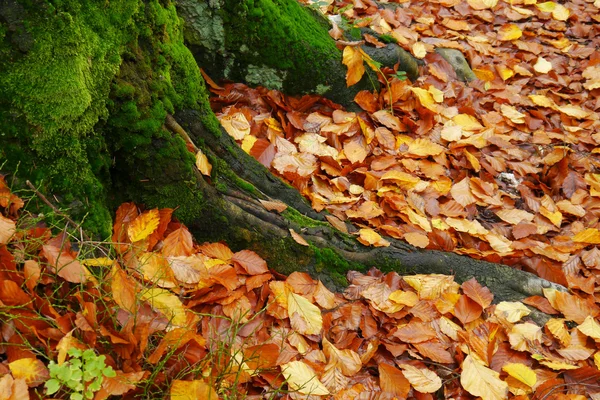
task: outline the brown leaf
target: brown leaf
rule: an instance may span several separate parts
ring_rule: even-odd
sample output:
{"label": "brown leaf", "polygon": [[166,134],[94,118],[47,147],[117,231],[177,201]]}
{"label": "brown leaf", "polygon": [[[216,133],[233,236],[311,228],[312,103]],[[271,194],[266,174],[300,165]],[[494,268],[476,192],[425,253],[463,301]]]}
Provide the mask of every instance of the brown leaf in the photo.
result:
{"label": "brown leaf", "polygon": [[244,268],[249,275],[257,275],[262,274],[268,272],[267,262],[256,253],[249,250],[243,250],[234,254],[230,260],[237,263],[243,268]]}
{"label": "brown leaf", "polygon": [[303,246],[309,246],[309,243],[300,235],[291,228],[290,227],[289,231],[291,235],[295,242]]}

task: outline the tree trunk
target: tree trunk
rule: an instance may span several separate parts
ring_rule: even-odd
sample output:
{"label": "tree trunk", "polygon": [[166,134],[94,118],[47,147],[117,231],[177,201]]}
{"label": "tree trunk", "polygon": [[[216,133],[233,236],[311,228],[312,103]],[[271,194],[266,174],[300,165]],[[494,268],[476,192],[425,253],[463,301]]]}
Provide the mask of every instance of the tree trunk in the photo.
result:
{"label": "tree trunk", "polygon": [[[60,2],[1,0],[0,13],[0,168],[16,176],[15,185],[28,179],[74,217],[85,218],[83,227],[106,238],[110,231],[111,213],[122,201],[135,201],[149,207],[175,207],[175,215],[190,227],[198,240],[226,240],[232,249],[252,248],[268,260],[270,266],[279,272],[308,271],[339,290],[344,284],[347,270],[375,268],[402,273],[453,273],[459,282],[475,277],[495,292],[497,300],[517,299],[540,293],[542,288],[553,285],[532,275],[503,266],[436,251],[422,251],[393,239],[391,247],[374,249],[362,246],[351,236],[333,229],[298,193],[241,150],[221,128],[208,103],[208,95],[196,61],[209,72],[222,70],[227,77],[272,86],[295,93],[317,90],[317,85],[330,86],[330,97],[348,96],[345,86],[341,54],[327,34],[327,26],[292,0],[251,0],[180,1],[177,7],[169,0],[65,0]],[[197,146],[207,155],[214,169],[210,178],[203,178],[197,170],[192,150]],[[256,200],[269,198],[283,201],[290,207],[281,214],[269,212]],[[288,229],[299,232],[311,244],[304,247],[293,240]],[[184,30],[178,11],[186,17],[188,47],[184,42]],[[48,212],[34,201],[29,208]]]}

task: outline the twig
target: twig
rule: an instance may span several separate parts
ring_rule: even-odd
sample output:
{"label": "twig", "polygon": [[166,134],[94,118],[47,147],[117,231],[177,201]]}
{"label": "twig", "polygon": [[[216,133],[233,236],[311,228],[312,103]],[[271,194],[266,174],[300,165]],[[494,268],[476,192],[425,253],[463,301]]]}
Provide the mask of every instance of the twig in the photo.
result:
{"label": "twig", "polygon": [[84,231],[80,229],[80,224],[79,224],[74,221],[66,214],[60,210],[49,201],[30,181],[26,179],[26,183],[43,202],[47,205],[56,213],[64,218],[67,222],[72,224],[75,229],[79,229],[82,236],[84,238],[88,241],[91,241],[91,239]]}
{"label": "twig", "polygon": [[186,131],[181,126],[170,114],[167,114],[165,121],[165,126],[172,132],[178,135],[183,138],[185,142],[190,144],[196,153],[199,150],[193,142]]}

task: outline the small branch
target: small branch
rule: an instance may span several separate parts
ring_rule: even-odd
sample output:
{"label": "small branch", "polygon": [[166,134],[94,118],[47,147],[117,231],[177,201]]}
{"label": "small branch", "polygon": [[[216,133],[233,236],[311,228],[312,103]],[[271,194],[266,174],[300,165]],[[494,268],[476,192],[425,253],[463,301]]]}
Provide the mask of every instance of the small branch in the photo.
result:
{"label": "small branch", "polygon": [[168,113],[165,120],[165,126],[172,132],[178,135],[183,138],[186,143],[190,144],[196,153],[197,153],[199,149],[193,142],[188,134],[174,118]]}
{"label": "small branch", "polygon": [[48,200],[29,180],[26,180],[26,184],[33,190],[36,195],[57,214],[64,218],[68,223],[72,224],[75,229],[79,229],[82,237],[88,241],[91,241],[91,238],[81,229],[79,224],[74,221],[66,214],[59,209]]}

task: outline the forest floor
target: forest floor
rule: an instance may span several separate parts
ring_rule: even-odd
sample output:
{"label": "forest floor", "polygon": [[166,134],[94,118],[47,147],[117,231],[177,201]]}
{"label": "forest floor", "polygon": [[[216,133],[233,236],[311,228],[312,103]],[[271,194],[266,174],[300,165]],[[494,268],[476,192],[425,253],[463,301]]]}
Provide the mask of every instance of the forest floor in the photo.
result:
{"label": "forest floor", "polygon": [[[0,400],[39,398],[162,398],[168,393],[176,399],[237,398],[342,399],[442,398],[600,399],[600,332],[598,296],[600,281],[600,179],[598,158],[600,91],[600,2],[471,1],[412,1],[397,9],[378,9],[371,0],[317,2],[325,13],[340,14],[355,27],[368,27],[402,46],[424,62],[418,81],[401,80],[403,75],[375,64],[356,44],[341,40],[349,85],[359,79],[366,67],[375,69],[383,90],[359,93],[355,101],[364,111],[352,113],[318,96],[292,98],[268,89],[210,82],[213,107],[226,131],[249,153],[304,194],[316,210],[327,210],[329,223],[344,231],[352,221],[351,231],[364,245],[387,246],[386,235],[425,249],[440,249],[521,268],[568,287],[569,293],[548,290],[523,302],[553,316],[542,328],[527,319],[530,309],[518,301],[492,304],[493,294],[473,280],[458,285],[451,276],[383,274],[375,270],[348,274],[349,288],[336,294],[304,273],[277,275],[256,252],[244,250],[233,253],[224,243],[195,243],[186,227],[171,217],[172,210],[146,210],[128,202],[118,209],[111,242],[96,242],[63,226],[61,235],[53,235],[40,218],[22,211],[24,201],[0,178]],[[477,79],[467,84],[459,81],[449,63],[434,51],[436,47],[457,48],[467,56]],[[207,159],[200,154],[197,162],[202,173],[210,173]],[[264,203],[269,210],[281,212],[285,204]],[[367,34],[363,40],[377,47],[383,44]],[[293,232],[295,240],[302,244],[302,232]],[[342,39],[335,27],[331,36]]]}

